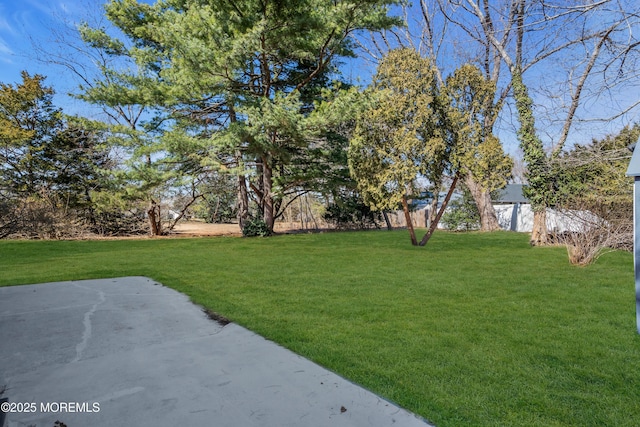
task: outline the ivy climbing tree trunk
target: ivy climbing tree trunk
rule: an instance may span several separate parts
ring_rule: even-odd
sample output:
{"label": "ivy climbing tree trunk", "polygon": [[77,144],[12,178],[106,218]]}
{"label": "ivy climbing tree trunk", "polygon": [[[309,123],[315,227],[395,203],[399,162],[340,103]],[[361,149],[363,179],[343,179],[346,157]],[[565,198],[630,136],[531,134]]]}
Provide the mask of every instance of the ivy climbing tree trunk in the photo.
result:
{"label": "ivy climbing tree trunk", "polygon": [[534,223],[530,243],[534,245],[543,245],[548,244],[548,232],[546,222],[546,211],[551,190],[549,186],[550,181],[547,157],[542,142],[535,132],[535,121],[532,108],[532,101],[528,93],[527,87],[522,82],[521,68],[517,67],[512,71],[512,85],[520,126],[518,133],[518,138],[520,142],[520,146],[523,151],[523,157],[527,165],[527,170],[526,174],[528,183],[524,190],[525,196],[529,198],[534,214]]}

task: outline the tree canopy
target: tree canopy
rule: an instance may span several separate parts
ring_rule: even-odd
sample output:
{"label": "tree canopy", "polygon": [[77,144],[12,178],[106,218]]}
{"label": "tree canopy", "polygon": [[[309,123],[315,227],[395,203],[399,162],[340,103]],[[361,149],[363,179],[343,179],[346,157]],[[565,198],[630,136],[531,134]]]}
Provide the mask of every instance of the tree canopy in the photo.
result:
{"label": "tree canopy", "polygon": [[96,222],[92,202],[92,192],[100,189],[104,184],[100,170],[110,168],[110,160],[103,144],[103,137],[86,126],[85,121],[63,115],[61,110],[53,105],[53,89],[44,85],[45,77],[22,72],[22,82],[15,85],[0,83],[0,236],[52,237],[74,235],[73,222],[83,222],[95,227]]}
{"label": "tree canopy", "polygon": [[381,63],[371,85],[370,92],[373,99],[371,105],[359,116],[356,129],[349,148],[351,170],[366,201],[375,210],[395,209],[403,200],[415,193],[415,182],[419,175],[427,176],[432,182],[439,182],[446,166],[448,145],[446,131],[442,126],[442,111],[439,101],[439,93],[432,65],[428,59],[422,58],[414,51],[407,49],[392,50]]}
{"label": "tree canopy", "polygon": [[448,119],[456,136],[456,147],[451,160],[463,178],[466,186],[474,200],[479,212],[481,229],[485,231],[494,231],[500,228],[491,203],[491,193],[504,187],[510,177],[513,164],[511,157],[505,154],[502,145],[492,130],[498,112],[495,101],[496,84],[484,76],[480,69],[470,64],[464,64],[447,77],[443,89],[445,96],[444,103],[447,107]]}
{"label": "tree canopy", "polygon": [[[180,216],[198,199],[213,203],[214,218],[223,202],[226,218],[235,213],[241,228],[250,220],[256,229],[273,231],[274,222],[300,197],[328,206],[340,197],[364,197],[369,207],[381,211],[402,206],[408,213],[408,199],[425,189],[437,199],[445,183],[463,181],[479,210],[482,230],[499,228],[489,194],[507,183],[513,163],[501,144],[516,130],[526,167],[527,193],[535,210],[534,245],[548,238],[544,217],[547,207],[568,203],[570,193],[582,202],[596,189],[613,189],[617,184],[598,177],[607,168],[599,161],[577,169],[569,165],[593,152],[609,152],[607,139],[587,146],[570,144],[570,134],[581,119],[599,119],[586,110],[583,103],[637,83],[638,19],[629,0],[576,4],[546,0],[450,0],[420,1],[408,15],[406,28],[388,12],[402,3],[395,0],[335,1],[321,0],[220,2],[211,0],[111,0],[105,5],[107,25],[80,25],[84,45],[77,52],[93,52],[97,73],[88,72],[76,63],[67,66],[83,80],[78,98],[101,107],[108,117],[105,124],[65,117],[52,103],[53,90],[42,85],[43,77],[24,74],[22,84],[1,86],[0,142],[2,153],[1,195],[6,198],[43,193],[67,198],[67,206],[92,206],[93,213],[129,209],[127,215],[147,217],[152,234],[161,234],[168,199],[181,201]],[[363,91],[340,80],[340,60],[355,56],[366,32],[380,34],[372,44],[383,53],[370,87]],[[640,104],[625,98],[619,108],[598,101],[598,112],[617,110],[602,118],[615,121]],[[106,153],[123,156],[114,168]],[[579,180],[590,181],[595,187],[587,192]],[[212,191],[225,191],[224,197],[210,197]],[[235,186],[235,204],[228,189]],[[393,45],[416,47],[392,50]]]}
{"label": "tree canopy", "polygon": [[[242,226],[249,213],[249,192],[253,195],[259,208],[259,216],[272,231],[286,189],[311,180],[310,172],[317,172],[317,168],[302,168],[301,165],[316,164],[331,150],[315,150],[326,142],[329,126],[350,116],[346,108],[352,103],[338,101],[339,96],[353,97],[338,90],[312,90],[331,75],[339,58],[354,55],[351,37],[358,30],[379,30],[397,25],[399,21],[388,16],[388,6],[395,4],[395,0],[370,0],[356,3],[319,0],[301,0],[285,4],[281,2],[248,0],[230,3],[213,1],[175,0],[160,1],[152,5],[131,0],[113,0],[107,6],[107,18],[126,35],[126,42],[114,39],[101,29],[85,29],[85,40],[108,52],[127,55],[139,69],[135,77],[125,72],[111,72],[119,78],[102,81],[86,91],[86,99],[106,103],[113,99],[163,108],[176,126],[172,129],[174,139],[180,131],[182,142],[194,137],[200,141],[205,163],[238,174],[239,221]],[[332,106],[319,108],[322,102]]]}
{"label": "tree canopy", "polygon": [[626,176],[626,171],[630,161],[631,153],[629,146],[637,142],[640,135],[640,125],[636,124],[624,128],[617,134],[607,136],[601,139],[595,139],[586,144],[577,144],[570,149],[560,154],[550,165],[554,177],[555,195],[553,202],[556,206],[573,209],[589,209],[608,220],[621,219],[631,222],[633,191],[633,181]]}
{"label": "tree canopy", "polygon": [[[403,205],[413,243],[417,244],[407,210],[407,199],[418,193],[416,183],[419,178],[426,179],[430,185],[429,192],[437,195],[447,172],[452,178],[451,193],[459,177],[465,177],[478,193],[493,191],[504,186],[511,172],[512,162],[504,153],[498,139],[492,134],[487,122],[493,120],[492,105],[495,87],[491,82],[486,80],[478,69],[470,65],[464,65],[440,84],[432,61],[422,57],[414,49],[397,49],[389,52],[382,60],[370,88],[374,102],[360,115],[350,147],[350,168],[366,201],[373,209],[384,210]],[[425,244],[433,229],[420,244]],[[432,225],[437,223],[438,215]]]}

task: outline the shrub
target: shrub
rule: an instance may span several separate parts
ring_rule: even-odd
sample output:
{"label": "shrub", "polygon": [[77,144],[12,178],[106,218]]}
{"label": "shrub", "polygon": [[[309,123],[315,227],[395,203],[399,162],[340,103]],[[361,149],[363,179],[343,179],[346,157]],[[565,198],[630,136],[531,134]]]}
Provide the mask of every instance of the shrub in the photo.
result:
{"label": "shrub", "polygon": [[381,219],[381,213],[373,211],[357,196],[351,196],[349,197],[344,197],[329,205],[323,217],[328,223],[339,229],[360,229],[379,228],[378,223]]}
{"label": "shrub", "polygon": [[254,218],[255,219],[250,219],[246,222],[244,227],[242,231],[244,237],[265,237],[270,235],[271,233],[268,226],[262,219]]}
{"label": "shrub", "polygon": [[452,201],[448,208],[442,216],[442,222],[446,227],[448,229],[454,231],[468,231],[480,229],[480,216],[477,207],[468,190],[464,189],[463,197],[460,199]]}

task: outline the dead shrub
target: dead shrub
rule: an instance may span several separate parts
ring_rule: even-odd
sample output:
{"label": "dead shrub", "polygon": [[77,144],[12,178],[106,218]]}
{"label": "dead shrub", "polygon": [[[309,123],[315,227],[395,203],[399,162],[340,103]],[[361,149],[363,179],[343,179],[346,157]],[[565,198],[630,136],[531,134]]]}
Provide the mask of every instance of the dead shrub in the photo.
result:
{"label": "dead shrub", "polygon": [[633,250],[633,228],[632,217],[627,209],[620,209],[620,205],[613,211],[599,204],[590,204],[584,203],[579,206],[574,205],[574,209],[561,209],[563,224],[558,224],[556,228],[564,231],[555,234],[555,238],[558,243],[566,246],[570,263],[576,265],[587,265],[593,263],[603,254],[612,250]]}

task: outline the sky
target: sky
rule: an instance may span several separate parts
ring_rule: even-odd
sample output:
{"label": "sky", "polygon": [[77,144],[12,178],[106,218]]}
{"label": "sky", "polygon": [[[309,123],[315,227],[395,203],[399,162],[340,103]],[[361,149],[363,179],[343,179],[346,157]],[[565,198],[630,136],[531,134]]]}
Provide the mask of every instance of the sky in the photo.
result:
{"label": "sky", "polygon": [[83,109],[83,104],[66,95],[77,87],[77,83],[66,73],[62,69],[49,65],[38,60],[37,48],[41,48],[48,52],[52,52],[58,49],[55,40],[62,32],[66,32],[72,22],[79,22],[92,10],[100,11],[100,2],[93,0],[62,0],[58,1],[36,0],[0,0],[0,82],[7,84],[17,84],[22,81],[21,72],[26,70],[30,75],[39,74],[46,76],[45,84],[53,87],[56,91],[56,96],[54,100],[56,106],[72,109],[74,114],[79,113]]}
{"label": "sky", "polygon": [[[39,61],[37,52],[38,48],[48,53],[61,51],[60,44],[55,41],[61,38],[73,37],[74,25],[83,21],[88,21],[92,24],[105,19],[102,7],[104,0],[0,0],[0,82],[7,84],[16,84],[21,82],[20,72],[25,69],[32,75],[37,73],[46,76],[45,83],[56,90],[55,105],[63,108],[66,113],[97,116],[99,112],[66,94],[76,91],[79,83],[67,70]],[[346,62],[342,69],[346,78],[352,81],[368,82],[375,69],[370,62],[358,60]],[[588,124],[583,134],[577,133],[577,140],[589,142],[592,137],[601,137],[608,133],[613,133],[622,127],[618,124]],[[505,129],[504,138],[499,135],[507,151],[516,154],[518,143],[513,133],[517,125],[512,115]],[[596,102],[585,107],[592,109],[611,104],[611,100],[599,100],[595,98]],[[637,89],[618,96],[625,96],[637,99]],[[548,70],[537,70],[541,81],[549,77],[544,75]],[[537,78],[533,75],[527,78]]]}
{"label": "sky", "polygon": [[[46,76],[45,84],[53,87],[57,93],[54,99],[55,106],[63,107],[68,114],[85,114],[90,108],[86,104],[74,99],[66,94],[76,91],[79,83],[69,72],[59,67],[50,65],[38,60],[37,50],[41,48],[50,53],[62,50],[58,41],[62,37],[73,37],[74,25],[84,21],[94,22],[104,19],[102,6],[105,2],[101,0],[0,0],[0,83],[17,84],[22,81],[21,72],[25,69],[30,75],[39,74]],[[358,60],[346,60],[342,68],[345,75],[352,82],[368,82],[375,69],[371,63]]]}
{"label": "sky", "polygon": [[[63,50],[58,41],[63,37],[68,38],[74,37],[74,26],[85,21],[92,23],[104,20],[103,0],[0,0],[0,83],[17,84],[22,81],[21,73],[24,69],[31,75],[40,74],[46,77],[45,84],[53,87],[57,93],[54,99],[55,106],[64,108],[66,113],[86,115],[91,107],[67,95],[76,91],[79,83],[68,71],[39,60],[37,50],[42,49],[50,53]],[[355,60],[345,60],[342,69],[346,77],[353,82],[368,82],[376,67],[367,61]],[[154,0],[146,0],[152,4]]]}
{"label": "sky", "polygon": [[47,67],[34,60],[33,43],[50,44],[54,39],[49,29],[59,26],[65,25],[65,20],[70,20],[81,16],[73,12],[79,9],[79,5],[75,0],[54,2],[39,0],[0,0],[0,80],[4,83],[14,83],[21,80],[20,72],[25,69],[31,73],[47,71]]}

